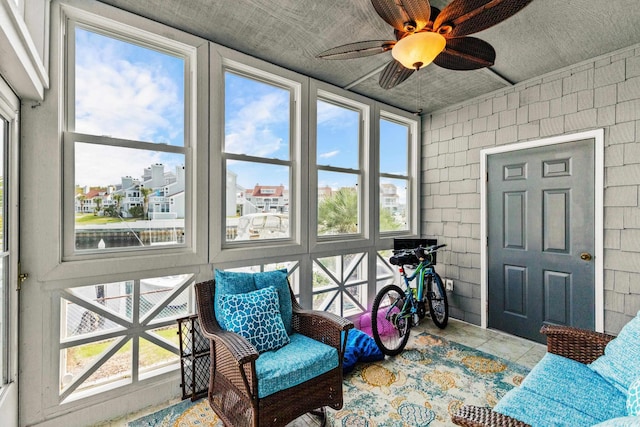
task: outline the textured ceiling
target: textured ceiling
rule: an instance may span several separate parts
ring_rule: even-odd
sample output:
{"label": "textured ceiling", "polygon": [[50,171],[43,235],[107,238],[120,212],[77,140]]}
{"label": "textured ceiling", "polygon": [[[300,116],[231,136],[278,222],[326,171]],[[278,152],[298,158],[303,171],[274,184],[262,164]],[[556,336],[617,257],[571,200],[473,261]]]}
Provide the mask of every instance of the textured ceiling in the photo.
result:
{"label": "textured ceiling", "polygon": [[[205,38],[219,44],[329,83],[409,111],[431,112],[552,71],[635,44],[640,42],[640,10],[638,0],[535,0],[517,14],[493,27],[472,35],[490,43],[496,50],[495,65],[489,69],[469,71],[452,71],[430,64],[390,91],[378,87],[379,70],[392,58],[390,52],[364,58],[345,60],[326,60],[314,58],[318,53],[336,46],[356,41],[393,39],[393,29],[378,16],[369,0],[126,0],[100,0],[103,2]],[[431,5],[443,9],[451,0],[432,0]]]}

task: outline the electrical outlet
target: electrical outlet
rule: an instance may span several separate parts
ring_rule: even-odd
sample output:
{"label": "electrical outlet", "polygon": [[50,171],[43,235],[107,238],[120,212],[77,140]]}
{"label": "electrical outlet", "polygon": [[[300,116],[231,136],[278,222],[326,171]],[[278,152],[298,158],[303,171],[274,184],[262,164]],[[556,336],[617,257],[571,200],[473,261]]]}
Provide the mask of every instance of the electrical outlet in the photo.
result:
{"label": "electrical outlet", "polygon": [[454,286],[453,281],[452,279],[445,279],[445,290],[448,291],[452,291],[454,290]]}

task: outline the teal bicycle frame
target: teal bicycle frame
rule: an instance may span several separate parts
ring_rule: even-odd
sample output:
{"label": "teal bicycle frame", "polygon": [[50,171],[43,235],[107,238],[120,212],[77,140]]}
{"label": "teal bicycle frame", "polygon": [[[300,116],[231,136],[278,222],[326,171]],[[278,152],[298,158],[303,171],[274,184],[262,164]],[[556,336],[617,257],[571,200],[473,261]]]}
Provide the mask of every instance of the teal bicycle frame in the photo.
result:
{"label": "teal bicycle frame", "polygon": [[[406,272],[404,266],[399,267],[399,271],[403,278],[406,288],[404,293],[410,297],[404,302],[401,312],[404,318],[418,314],[418,303],[426,301],[425,278],[429,275],[433,275],[435,271],[432,265],[432,259],[428,260],[425,258],[417,265],[414,272],[409,276]],[[415,280],[417,277],[416,288],[411,288],[411,282]]]}

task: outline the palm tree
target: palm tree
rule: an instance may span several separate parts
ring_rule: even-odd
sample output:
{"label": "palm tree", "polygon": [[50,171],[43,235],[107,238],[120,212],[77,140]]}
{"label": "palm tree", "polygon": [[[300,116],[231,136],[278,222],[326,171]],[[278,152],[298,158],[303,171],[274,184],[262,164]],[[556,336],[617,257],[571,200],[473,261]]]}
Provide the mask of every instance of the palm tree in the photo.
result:
{"label": "palm tree", "polygon": [[318,234],[345,234],[358,232],[358,195],[355,189],[349,188],[342,188],[320,202],[318,210]]}
{"label": "palm tree", "polygon": [[83,213],[84,213],[84,207],[86,199],[86,197],[84,194],[80,194],[77,196],[80,203],[80,212]]}
{"label": "palm tree", "polygon": [[148,201],[149,195],[153,190],[150,188],[145,187],[141,185],[139,188],[139,190],[143,199],[143,219],[148,219]]}
{"label": "palm tree", "polygon": [[115,212],[116,216],[120,217],[121,215],[121,203],[124,197],[124,195],[119,193],[117,193],[113,195],[113,199],[115,200]]}
{"label": "palm tree", "polygon": [[96,207],[94,211],[94,215],[96,215],[100,212],[102,203],[102,200],[100,196],[97,196],[93,199],[95,199]]}

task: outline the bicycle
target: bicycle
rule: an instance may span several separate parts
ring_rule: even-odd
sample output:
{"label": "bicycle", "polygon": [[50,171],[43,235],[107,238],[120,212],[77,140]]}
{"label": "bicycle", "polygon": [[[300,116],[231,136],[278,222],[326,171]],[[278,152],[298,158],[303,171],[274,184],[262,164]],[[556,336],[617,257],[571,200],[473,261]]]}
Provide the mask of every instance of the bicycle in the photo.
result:
{"label": "bicycle", "polygon": [[[447,296],[440,276],[435,270],[433,262],[433,255],[447,244],[441,244],[424,248],[420,246],[414,249],[393,250],[394,255],[390,259],[390,263],[398,266],[405,285],[405,290],[395,284],[391,284],[384,287],[377,293],[373,303],[371,318],[373,336],[382,353],[391,356],[399,354],[406,346],[410,333],[410,329],[418,324],[426,315],[427,305],[433,322],[439,329],[444,329],[448,323],[449,311]],[[410,266],[416,270],[409,277],[404,266]],[[410,282],[418,278],[416,287],[411,287]]]}

